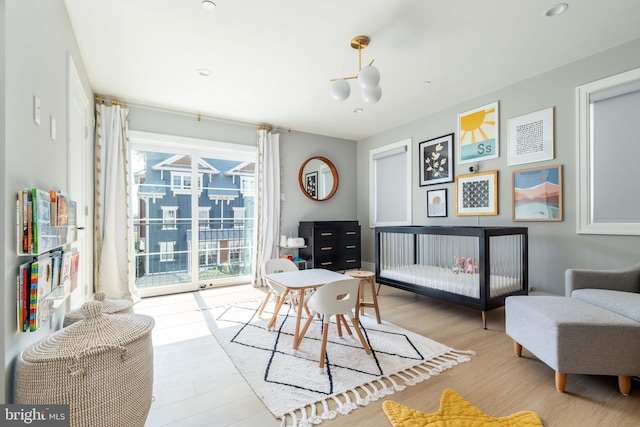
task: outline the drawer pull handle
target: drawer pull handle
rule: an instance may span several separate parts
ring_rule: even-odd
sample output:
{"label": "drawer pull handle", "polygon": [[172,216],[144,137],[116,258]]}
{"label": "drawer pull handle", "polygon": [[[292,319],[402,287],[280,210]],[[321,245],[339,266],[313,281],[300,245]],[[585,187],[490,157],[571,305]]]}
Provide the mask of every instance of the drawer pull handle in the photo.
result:
{"label": "drawer pull handle", "polygon": [[320,234],[322,236],[331,236],[334,234],[331,232],[325,232]]}
{"label": "drawer pull handle", "polygon": [[331,247],[322,247],[321,250],[324,251],[328,251],[334,249]]}
{"label": "drawer pull handle", "polygon": [[348,263],[353,263],[357,261],[354,259],[350,259],[345,261]]}
{"label": "drawer pull handle", "polygon": [[324,266],[326,265],[330,265],[334,263],[332,262],[323,262],[320,264]]}
{"label": "drawer pull handle", "polygon": [[354,235],[358,233],[354,231],[350,231],[345,233],[348,235]]}
{"label": "drawer pull handle", "polygon": [[349,249],[353,249],[357,247],[356,245],[347,245],[346,248]]}

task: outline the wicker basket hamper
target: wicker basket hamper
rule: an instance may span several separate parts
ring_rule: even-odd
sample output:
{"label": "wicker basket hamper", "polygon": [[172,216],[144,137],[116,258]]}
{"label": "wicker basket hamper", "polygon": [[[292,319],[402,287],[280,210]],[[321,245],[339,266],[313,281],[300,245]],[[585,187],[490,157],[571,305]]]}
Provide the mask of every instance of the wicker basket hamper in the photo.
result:
{"label": "wicker basket hamper", "polygon": [[70,404],[70,426],[75,427],[129,427],[144,426],[152,400],[153,372],[153,350],[151,337],[154,321],[150,316],[133,314],[110,315],[102,312],[102,303],[92,300],[81,307],[84,319],[58,331],[26,348],[18,357],[16,372],[16,404]]}
{"label": "wicker basket hamper", "polygon": [[[125,300],[106,299],[104,292],[99,291],[94,294],[94,301],[100,301],[102,304],[102,312],[109,314],[134,314],[133,304],[131,301]],[[80,320],[84,319],[81,308],[69,311],[65,316],[63,326],[66,327]]]}

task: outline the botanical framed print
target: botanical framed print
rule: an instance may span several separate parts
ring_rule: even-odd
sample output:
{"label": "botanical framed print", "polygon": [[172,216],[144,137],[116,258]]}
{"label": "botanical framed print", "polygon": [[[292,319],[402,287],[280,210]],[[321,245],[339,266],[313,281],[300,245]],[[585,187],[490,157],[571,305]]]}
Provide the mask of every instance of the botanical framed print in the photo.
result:
{"label": "botanical framed print", "polygon": [[512,212],[513,221],[563,221],[562,198],[562,164],[543,168],[537,168],[513,171],[512,178],[513,197]]}
{"label": "botanical framed print", "polygon": [[317,189],[318,173],[319,172],[315,171],[314,172],[310,172],[305,174],[305,188],[307,192],[311,197],[316,198],[317,198]]}
{"label": "botanical framed print", "polygon": [[447,217],[447,189],[440,189],[438,190],[433,190],[427,191],[427,199],[428,203],[427,210],[427,217]]}
{"label": "botanical framed print", "polygon": [[458,115],[458,148],[459,164],[475,162],[499,157],[499,106],[497,101],[481,107],[462,113]]}
{"label": "botanical framed print", "polygon": [[515,165],[540,161],[549,160],[554,158],[554,129],[553,116],[554,108],[550,107],[542,110],[511,118],[508,125],[509,132],[508,149],[508,165]]}
{"label": "botanical framed print", "polygon": [[498,215],[498,171],[496,171],[483,172],[472,174],[462,175],[456,176],[456,215],[461,216],[486,215]]}
{"label": "botanical framed print", "polygon": [[453,144],[454,133],[446,135],[419,143],[419,160],[420,186],[453,182],[454,178],[453,159],[453,153],[454,149]]}

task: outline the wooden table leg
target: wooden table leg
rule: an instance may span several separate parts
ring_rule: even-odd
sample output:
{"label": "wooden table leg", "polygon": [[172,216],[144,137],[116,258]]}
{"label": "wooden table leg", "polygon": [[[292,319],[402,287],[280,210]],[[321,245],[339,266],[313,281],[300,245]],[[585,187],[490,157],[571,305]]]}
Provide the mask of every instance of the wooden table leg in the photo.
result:
{"label": "wooden table leg", "polygon": [[296,325],[293,340],[293,349],[297,349],[301,341],[301,337],[299,336],[302,310],[301,308],[304,306],[304,302],[305,292],[301,289],[299,292],[299,309],[297,312],[296,321]]}

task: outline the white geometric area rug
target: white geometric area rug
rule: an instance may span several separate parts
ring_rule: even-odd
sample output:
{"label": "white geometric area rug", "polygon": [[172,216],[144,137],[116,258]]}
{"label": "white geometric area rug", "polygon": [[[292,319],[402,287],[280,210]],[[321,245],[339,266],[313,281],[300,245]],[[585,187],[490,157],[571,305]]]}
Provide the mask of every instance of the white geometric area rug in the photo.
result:
{"label": "white geometric area rug", "polygon": [[[372,355],[366,355],[354,330],[351,336],[343,329],[343,337],[339,338],[335,324],[331,323],[324,373],[320,373],[318,364],[321,342],[321,320],[315,319],[297,350],[292,350],[292,338],[295,328],[296,312],[288,305],[283,305],[274,330],[267,330],[266,326],[273,312],[274,305],[271,301],[260,318],[256,315],[262,301],[253,300],[219,307],[207,307],[205,311],[211,331],[250,386],[274,416],[282,421],[282,426],[308,426],[320,424],[324,419],[332,419],[341,414],[347,414],[353,410],[429,378],[470,359],[471,351],[459,351],[386,322],[378,325],[372,316],[361,316],[360,323],[364,335],[372,351]],[[307,317],[303,312],[302,325]]]}

